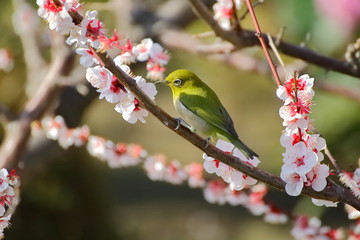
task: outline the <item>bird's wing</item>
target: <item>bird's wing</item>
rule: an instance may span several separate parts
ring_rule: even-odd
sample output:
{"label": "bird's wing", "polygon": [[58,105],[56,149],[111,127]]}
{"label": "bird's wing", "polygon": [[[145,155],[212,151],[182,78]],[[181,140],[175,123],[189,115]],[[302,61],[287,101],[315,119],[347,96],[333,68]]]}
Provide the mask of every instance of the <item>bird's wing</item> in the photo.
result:
{"label": "bird's wing", "polygon": [[228,133],[237,139],[238,136],[234,128],[232,119],[217,97],[211,99],[207,98],[197,95],[181,94],[179,99],[184,106],[192,112],[198,116],[214,126],[219,128]]}

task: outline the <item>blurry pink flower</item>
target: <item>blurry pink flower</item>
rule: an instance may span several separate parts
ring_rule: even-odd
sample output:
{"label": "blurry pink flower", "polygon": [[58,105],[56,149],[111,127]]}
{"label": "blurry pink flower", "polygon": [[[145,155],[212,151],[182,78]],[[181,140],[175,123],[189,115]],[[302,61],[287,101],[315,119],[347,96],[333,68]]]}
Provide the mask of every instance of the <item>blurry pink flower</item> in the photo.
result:
{"label": "blurry pink flower", "polygon": [[360,20],[360,0],[315,0],[315,6],[318,12],[324,17],[332,21],[336,25],[341,28],[350,32],[356,27]]}
{"label": "blurry pink flower", "polygon": [[282,223],[283,224],[287,222],[288,220],[288,219],[287,215],[278,208],[277,207],[273,205],[269,205],[268,211],[266,212],[264,217],[264,221],[269,223],[278,224]]}
{"label": "blurry pink flower", "polygon": [[2,70],[8,72],[12,70],[14,63],[13,57],[8,49],[0,49],[0,70]]}
{"label": "blurry pink flower", "polygon": [[233,206],[241,205],[245,205],[249,201],[249,197],[244,191],[240,191],[232,190],[229,188],[227,188],[225,194],[226,199],[229,204]]}
{"label": "blurry pink flower", "polygon": [[192,163],[184,167],[185,172],[188,174],[188,182],[189,186],[193,188],[204,187],[206,183],[203,174],[203,167],[201,164],[197,163]]}
{"label": "blurry pink flower", "polygon": [[213,181],[209,181],[207,185],[204,189],[204,198],[210,203],[217,203],[221,205],[223,205],[226,203],[225,192],[227,188],[227,185],[221,180],[211,180]]}
{"label": "blurry pink flower", "polygon": [[166,168],[165,165],[165,157],[162,155],[157,155],[153,156],[149,156],[148,159],[147,157],[144,163],[144,168],[149,178],[154,181],[162,181],[164,178]]}
{"label": "blurry pink flower", "polygon": [[166,181],[173,184],[182,184],[188,177],[187,173],[183,170],[179,162],[177,161],[173,161],[166,165],[164,179]]}

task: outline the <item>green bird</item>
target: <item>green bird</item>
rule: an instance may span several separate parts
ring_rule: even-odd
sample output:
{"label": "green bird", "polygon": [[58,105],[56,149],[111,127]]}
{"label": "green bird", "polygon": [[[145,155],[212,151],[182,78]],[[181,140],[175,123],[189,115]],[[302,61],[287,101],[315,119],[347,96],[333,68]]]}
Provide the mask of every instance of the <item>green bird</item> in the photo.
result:
{"label": "green bird", "polygon": [[213,90],[204,83],[199,77],[189,70],[179,69],[169,74],[165,80],[166,84],[171,88],[173,95],[173,102],[176,109],[180,114],[193,132],[197,131],[206,136],[211,138],[212,141],[215,142],[220,139],[230,142],[245,154],[248,158],[258,157],[258,155],[253,151],[238,138],[238,134],[234,128],[233,121],[228,113]]}

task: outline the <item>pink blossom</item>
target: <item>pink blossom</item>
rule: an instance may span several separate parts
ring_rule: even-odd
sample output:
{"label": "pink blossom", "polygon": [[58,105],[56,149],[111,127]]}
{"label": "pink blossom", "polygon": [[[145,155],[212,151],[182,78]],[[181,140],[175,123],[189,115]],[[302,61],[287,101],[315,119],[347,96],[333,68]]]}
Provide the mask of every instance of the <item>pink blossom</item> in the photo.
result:
{"label": "pink blossom", "polygon": [[[228,167],[228,166],[218,160],[206,155],[204,152],[203,156],[204,162],[204,169],[209,173],[216,173],[219,177],[220,175],[219,171],[220,172],[222,168],[224,168]],[[220,149],[226,153],[230,153],[233,151],[234,147],[234,145],[230,143],[223,140],[219,139],[216,144],[216,147]]]}
{"label": "pink blossom", "polygon": [[109,85],[109,81],[111,81],[111,75],[106,68],[98,66],[94,66],[96,67],[86,69],[86,78],[87,80],[93,87],[98,89],[99,90],[104,89]]}
{"label": "pink blossom", "polygon": [[300,195],[301,192],[304,185],[304,182],[307,180],[305,175],[304,174],[300,174],[292,171],[283,171],[283,169],[280,175],[281,179],[286,182],[285,189],[288,195],[289,194],[291,196],[296,196]]}
{"label": "pink blossom", "polygon": [[5,228],[9,227],[10,225],[11,214],[10,214],[7,216],[0,217],[0,238],[3,238],[4,236],[3,232]]}
{"label": "pink blossom", "polygon": [[[287,126],[291,124],[292,123],[297,122],[300,120],[298,119],[303,119],[303,117],[297,110],[297,106],[296,106],[293,104],[288,104],[290,105],[285,105],[280,108],[279,113],[280,117],[284,120],[283,122],[283,126]],[[297,126],[298,128],[298,125]]]}
{"label": "pink blossom", "polygon": [[156,43],[154,43],[151,48],[149,54],[150,59],[151,57],[151,61],[156,63],[160,65],[166,65],[168,62],[170,57],[169,56],[169,55],[160,44]]}
{"label": "pink blossom", "polygon": [[[7,180],[8,174],[9,174],[7,170],[7,169],[4,168],[0,170],[0,192],[2,192],[6,190],[9,186],[9,184]],[[1,213],[0,215],[2,215]]]}
{"label": "pink blossom", "polygon": [[[140,102],[131,94],[128,94],[124,97],[123,97],[115,107],[116,111],[122,114],[123,118],[130,123],[136,123],[138,120],[144,123],[145,123],[145,119],[148,115],[148,111],[143,108],[140,106]],[[157,91],[154,84],[152,83],[146,82],[146,80],[140,76],[136,76],[135,79],[137,84],[142,91],[151,99],[155,99],[155,95],[157,94]]]}
{"label": "pink blossom", "polygon": [[97,58],[96,59],[96,54],[91,49],[87,48],[78,48],[74,50],[77,54],[81,55],[80,58],[80,64],[84,66],[85,67],[90,67],[94,65],[95,64],[99,64],[99,62]]}
{"label": "pink blossom", "polygon": [[114,47],[118,48],[120,49],[121,47],[120,42],[121,38],[118,34],[116,29],[114,29],[113,36],[111,37],[110,38],[103,34],[99,34],[98,38],[97,39],[100,43],[100,45],[98,49],[96,49],[100,52],[104,52]]}
{"label": "pink blossom", "polygon": [[324,158],[324,156],[322,152],[320,152],[326,148],[326,142],[324,138],[320,137],[320,135],[318,134],[313,134],[311,135],[310,135],[308,140],[307,141],[308,146],[312,148],[313,151],[317,154],[319,162],[323,160]]}
{"label": "pink blossom", "polygon": [[299,128],[292,129],[286,128],[286,129],[283,133],[280,138],[280,142],[281,144],[284,148],[288,148],[292,147],[296,144],[300,142],[305,142],[303,143],[307,144],[307,140],[309,137],[309,136],[306,132],[299,130]]}
{"label": "pink blossom", "polygon": [[350,172],[344,171],[343,172],[339,174],[340,178],[340,181],[348,187],[349,187],[351,191],[356,195],[354,196],[360,197],[360,168],[357,168],[354,172]]}
{"label": "pink blossom", "polygon": [[159,80],[163,79],[164,73],[166,69],[160,65],[149,60],[147,63],[147,64],[146,68],[148,72],[146,77],[152,80]]}
{"label": "pink blossom", "polygon": [[69,4],[76,8],[76,4],[73,4],[73,1],[66,0],[60,0],[62,1],[64,5],[60,6],[54,3],[53,1],[49,0],[37,0],[36,2],[39,7],[38,11],[38,15],[48,21],[51,30],[55,30],[63,34],[69,33],[72,28],[76,27],[73,22],[71,17],[68,13],[66,6]]}
{"label": "pink blossom", "polygon": [[223,163],[218,160],[208,156],[204,153],[203,156],[204,161],[203,166],[206,172],[211,173],[216,173],[221,165],[223,165]]}
{"label": "pink blossom", "polygon": [[9,174],[7,176],[7,180],[9,184],[9,185],[14,186],[18,185],[19,183],[19,181],[20,177],[16,174],[16,170],[14,169],[12,170],[11,170]]}
{"label": "pink blossom", "polygon": [[145,117],[149,116],[148,115],[148,111],[140,107],[139,106],[139,101],[133,96],[129,94],[124,98],[115,106],[115,110],[120,113],[122,114],[124,120],[128,122],[133,124],[137,122],[137,121],[141,121],[143,123],[147,122],[145,121]]}
{"label": "pink blossom", "polygon": [[152,39],[148,38],[147,38],[145,39],[144,39],[138,44],[132,48],[132,51],[133,53],[136,57],[138,61],[142,62],[147,61],[150,55],[150,52],[152,47],[154,43],[153,43]]}
{"label": "pink blossom", "polygon": [[77,47],[85,47],[89,42],[93,48],[98,48],[101,44],[99,40],[98,42],[98,38],[104,37],[106,33],[106,29],[103,26],[102,22],[100,22],[97,18],[98,11],[87,11],[84,17],[80,27],[75,28],[70,31],[70,35],[67,40],[66,39],[67,44],[71,45],[75,43]]}
{"label": "pink blossom", "polygon": [[133,52],[133,45],[129,39],[128,39],[126,44],[122,46],[120,46],[121,51],[122,50],[121,54],[115,57],[114,60],[114,61],[117,65],[128,64],[132,63],[136,61],[136,56]]}
{"label": "pink blossom", "polygon": [[[312,88],[313,87],[314,79],[309,76],[310,75],[304,74],[297,78],[296,83],[296,94],[298,98],[300,94],[301,95],[303,96],[302,100],[307,102],[312,99],[313,95],[314,97],[314,92]],[[294,78],[291,78],[286,80],[282,86],[279,86],[276,92],[277,96],[282,100],[283,100],[285,105],[289,104],[295,100],[295,82]]]}
{"label": "pink blossom", "polygon": [[[204,168],[207,172],[211,173],[215,173],[222,178],[225,182],[229,183],[230,190],[240,190],[247,186],[256,184],[257,181],[247,175],[242,173],[227,165],[215,159],[204,154],[203,156],[204,160]],[[247,159],[241,151],[236,148],[234,150],[234,145],[230,143],[223,140],[219,139],[216,144],[216,148],[217,147],[222,150],[226,153],[231,154],[239,158],[246,163],[253,166],[257,166],[260,161],[256,158],[251,159]]]}
{"label": "pink blossom", "polygon": [[10,222],[11,214],[19,201],[19,195],[15,192],[19,192],[19,185],[20,183],[19,178],[16,174],[15,170],[11,170],[10,173],[4,168],[0,170],[0,239],[3,235],[4,228],[6,228],[10,225],[9,220]]}
{"label": "pink blossom", "polygon": [[287,148],[285,153],[283,155],[283,160],[285,164],[283,165],[282,170],[282,171],[299,173],[300,174],[305,174],[311,171],[311,170],[315,165],[317,162],[317,155],[310,149],[306,146],[304,142],[299,142],[292,146]]}
{"label": "pink blossom", "polygon": [[305,183],[306,186],[310,186],[316,191],[321,191],[325,188],[327,184],[327,180],[326,179],[329,175],[329,168],[327,165],[321,164],[317,164],[317,165],[313,167],[313,168],[310,172],[306,174],[307,180]]}
{"label": "pink blossom", "polygon": [[[128,96],[128,92],[126,89],[115,76],[104,67],[97,66],[93,68],[88,68],[86,71],[86,79],[90,82],[93,87],[97,88],[97,90],[100,94],[99,99],[105,98],[109,103],[116,103],[121,101]],[[120,65],[121,69],[125,72],[129,70],[128,66],[124,65]]]}

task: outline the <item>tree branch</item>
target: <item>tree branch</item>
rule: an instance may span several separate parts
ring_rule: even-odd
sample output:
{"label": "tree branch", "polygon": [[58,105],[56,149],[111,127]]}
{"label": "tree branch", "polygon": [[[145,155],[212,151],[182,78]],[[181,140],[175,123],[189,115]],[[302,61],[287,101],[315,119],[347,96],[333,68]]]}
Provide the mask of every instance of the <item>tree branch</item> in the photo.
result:
{"label": "tree branch", "polygon": [[6,167],[7,168],[13,168],[17,167],[29,139],[31,131],[31,123],[35,120],[41,119],[40,118],[48,108],[52,106],[52,102],[59,96],[62,86],[57,85],[56,82],[59,78],[59,76],[63,76],[68,74],[71,68],[72,60],[74,54],[69,47],[65,45],[63,37],[60,38],[61,44],[55,44],[53,48],[56,48],[56,56],[46,76],[43,80],[37,91],[31,99],[26,104],[22,112],[17,119],[8,124],[6,130],[6,135],[0,150],[0,168]]}
{"label": "tree branch", "polygon": [[[309,63],[314,64],[328,70],[334,71],[355,77],[360,79],[360,71],[355,69],[348,63],[344,61],[321,55],[321,54],[307,48],[297,45],[285,42],[286,41],[279,41],[278,50],[285,54],[296,58],[301,59]],[[211,12],[201,0],[188,0],[191,4],[200,17],[205,20],[208,25],[212,28],[216,35],[227,41],[231,43],[238,49],[246,47],[255,46],[260,44],[256,35],[255,31],[243,29],[241,32],[229,31],[222,29],[214,19]],[[266,45],[269,49],[269,43],[266,39]],[[268,39],[264,34],[263,38]],[[277,37],[272,37],[275,39]]]}

